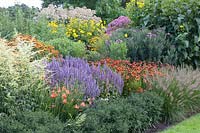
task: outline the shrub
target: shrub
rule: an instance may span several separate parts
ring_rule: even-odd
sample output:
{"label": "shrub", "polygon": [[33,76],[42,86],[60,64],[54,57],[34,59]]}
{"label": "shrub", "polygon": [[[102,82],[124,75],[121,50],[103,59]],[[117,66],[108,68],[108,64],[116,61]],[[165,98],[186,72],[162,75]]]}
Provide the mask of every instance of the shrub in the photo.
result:
{"label": "shrub", "polygon": [[65,32],[66,32],[65,27],[65,25],[61,22],[54,20],[51,21],[43,17],[42,17],[37,20],[36,19],[32,25],[31,25],[29,34],[35,37],[39,40],[44,42],[47,41],[58,38],[64,38],[66,37]]}
{"label": "shrub", "polygon": [[83,125],[81,128],[82,132],[100,132],[104,133],[109,132],[113,133],[116,132],[122,132],[126,133],[131,132],[141,132],[145,130],[147,128],[158,122],[160,119],[161,110],[162,104],[163,102],[161,98],[154,93],[146,92],[142,94],[134,94],[127,98],[123,98],[111,99],[107,101],[100,101],[96,103],[95,102],[95,107],[89,109],[85,111],[85,112],[87,116]]}
{"label": "shrub", "polygon": [[[198,67],[200,63],[198,62],[200,61],[199,57],[199,30],[200,24],[199,17],[200,2],[195,0],[151,0],[153,1],[149,1],[145,2],[144,6],[140,11],[139,13],[134,11],[129,14],[132,16],[133,22],[137,22],[136,26],[145,26],[151,28],[165,27],[165,31],[166,33],[170,33],[170,38],[173,42],[173,44],[176,49],[176,54],[171,56],[177,57],[175,56],[179,57],[177,61],[178,66],[179,64],[185,63],[189,65],[193,65],[194,67]],[[131,5],[130,9],[134,8]],[[135,17],[135,16],[139,16],[140,17]]]}
{"label": "shrub", "polygon": [[48,82],[52,87],[59,86],[64,84],[68,89],[73,89],[77,88],[79,92],[84,94],[85,97],[96,97],[100,95],[101,92],[101,95],[115,94],[117,93],[121,94],[122,93],[123,85],[123,81],[120,75],[114,72],[109,68],[105,65],[102,68],[99,64],[97,67],[93,65],[91,66],[85,61],[81,59],[77,58],[67,57],[64,59],[60,58],[59,60],[54,59],[50,62],[47,64],[46,71],[46,78]]}
{"label": "shrub", "polygon": [[11,114],[15,113],[14,111],[19,108],[19,109],[24,110],[35,110],[39,105],[40,101],[39,97],[40,95],[39,90],[42,89],[46,88],[45,83],[41,80],[44,76],[44,66],[43,62],[45,59],[45,57],[40,59],[34,59],[37,52],[33,52],[33,45],[25,43],[26,42],[17,42],[19,43],[15,47],[11,47],[7,46],[6,42],[1,41],[0,44],[0,81],[1,79],[0,92],[1,96],[0,101],[1,106],[0,108],[0,112]]}
{"label": "shrub", "polygon": [[127,52],[127,48],[125,43],[123,42],[113,42],[115,43],[111,43],[109,47],[110,52],[109,50],[109,57],[112,59],[119,60],[122,59],[120,60],[125,60],[126,58]]}
{"label": "shrub", "polygon": [[121,40],[126,43],[128,49],[127,56],[128,57],[130,57],[131,61],[149,61],[160,62],[158,61],[166,62],[167,56],[167,52],[170,51],[170,47],[169,42],[165,40],[166,36],[164,32],[161,30],[150,31],[146,29],[138,30],[140,29],[120,29],[115,32],[112,35],[110,39],[110,40],[115,41],[120,39]]}
{"label": "shrub", "polygon": [[97,13],[97,16],[100,16],[102,19],[107,21],[108,22],[109,22],[118,17],[124,14],[124,9],[125,8],[121,7],[121,0],[108,0],[110,1],[104,0],[100,0],[102,1],[97,1],[96,5],[96,9],[95,9]]}
{"label": "shrub", "polygon": [[[0,37],[3,38],[9,39],[13,37],[12,36],[16,34],[16,32],[24,33],[25,34],[30,32],[30,28],[33,22],[33,21],[30,20],[33,18],[32,13],[28,14],[30,13],[25,12],[23,8],[19,6],[14,6],[7,9],[1,11],[0,13],[1,17],[0,22]],[[34,9],[28,8],[30,9],[24,9],[31,12],[34,12]]]}
{"label": "shrub", "polygon": [[55,118],[50,114],[49,113],[40,111],[36,112],[22,112],[18,111],[16,116],[12,116],[0,115],[0,131],[5,133],[18,132],[22,133],[31,132],[46,132],[53,133],[62,132],[63,128],[64,128],[64,124],[60,122],[57,118]]}
{"label": "shrub", "polygon": [[[103,34],[105,29],[104,25],[102,21],[98,22],[97,22],[93,20],[83,20],[85,21],[76,18],[74,19],[70,19],[69,23],[66,26],[66,33],[67,37],[68,37],[73,40],[77,41],[81,41],[86,43],[88,49],[91,49],[91,43],[92,45],[97,38],[98,41],[98,37],[99,37]],[[96,38],[95,40],[93,39]]]}
{"label": "shrub", "polygon": [[97,61],[101,59],[102,57],[102,56],[99,52],[95,51],[89,51],[88,55],[87,56],[87,60],[90,61]]}
{"label": "shrub", "polygon": [[130,2],[126,3],[126,7],[125,11],[127,15],[132,21],[134,26],[136,26],[140,25],[140,19],[145,15],[147,14],[144,14],[149,12],[145,12],[145,10],[147,2],[149,2],[149,0],[130,0]]}
{"label": "shrub", "polygon": [[26,44],[32,45],[32,43],[34,48],[31,50],[36,51],[37,51],[37,55],[40,56],[48,56],[46,55],[54,56],[58,57],[59,53],[59,51],[55,50],[55,48],[53,46],[47,45],[33,37],[29,35],[26,35],[20,34],[18,35],[9,42],[8,43],[9,46],[15,46],[19,44],[17,43],[23,42],[28,43]]}
{"label": "shrub", "polygon": [[168,123],[183,119],[187,112],[195,111],[199,110],[200,90],[200,79],[199,70],[193,70],[190,68],[179,68],[177,69],[171,69],[167,71],[164,71],[165,75],[166,76],[160,77],[154,77],[153,79],[151,88],[160,96],[164,98],[164,103],[162,113],[163,120]]}
{"label": "shrub", "polygon": [[80,42],[75,42],[66,38],[55,38],[57,39],[50,40],[45,43],[48,44],[49,44],[55,47],[55,49],[59,51],[59,53],[60,53],[64,56],[62,57],[69,56],[78,57],[83,58],[81,57],[86,57],[86,51],[87,53],[86,49],[85,44]]}

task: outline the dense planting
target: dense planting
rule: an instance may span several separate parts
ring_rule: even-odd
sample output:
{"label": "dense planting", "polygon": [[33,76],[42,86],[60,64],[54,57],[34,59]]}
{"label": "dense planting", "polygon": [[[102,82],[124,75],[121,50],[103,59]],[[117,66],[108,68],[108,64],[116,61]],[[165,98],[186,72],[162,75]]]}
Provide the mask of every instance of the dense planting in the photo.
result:
{"label": "dense planting", "polygon": [[13,132],[20,133],[33,132],[64,133],[85,132],[110,133],[123,132],[127,133],[134,132],[147,132],[161,124],[173,124],[184,119],[192,114],[200,112],[200,72],[199,68],[200,56],[200,34],[200,13],[200,2],[196,0],[101,0],[97,1],[93,0],[84,1],[76,0],[43,0],[43,8],[39,10],[35,8],[30,8],[25,5],[17,5],[7,8],[0,8],[0,83],[0,132],[7,133]]}

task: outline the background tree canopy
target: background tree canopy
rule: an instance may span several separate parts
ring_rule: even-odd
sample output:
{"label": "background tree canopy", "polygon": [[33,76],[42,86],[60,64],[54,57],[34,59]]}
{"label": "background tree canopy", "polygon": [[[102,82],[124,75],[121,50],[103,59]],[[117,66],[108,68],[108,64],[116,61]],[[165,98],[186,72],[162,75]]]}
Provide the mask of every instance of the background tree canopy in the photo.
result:
{"label": "background tree canopy", "polygon": [[[91,9],[95,9],[96,5],[97,2],[101,2],[101,0],[41,0],[43,1],[43,5],[41,6],[46,7],[50,4],[59,5],[63,5],[67,7],[71,5],[72,6],[78,6],[80,7],[85,6]],[[125,3],[131,1],[129,0],[121,0],[123,6],[125,7]]]}

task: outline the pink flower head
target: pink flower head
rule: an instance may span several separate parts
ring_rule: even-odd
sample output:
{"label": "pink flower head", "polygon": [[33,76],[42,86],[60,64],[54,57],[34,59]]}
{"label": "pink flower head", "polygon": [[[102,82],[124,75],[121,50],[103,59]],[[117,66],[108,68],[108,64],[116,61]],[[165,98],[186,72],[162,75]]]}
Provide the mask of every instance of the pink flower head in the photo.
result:
{"label": "pink flower head", "polygon": [[80,106],[85,107],[86,106],[85,102],[82,102],[80,105]]}
{"label": "pink flower head", "polygon": [[74,107],[75,109],[79,109],[80,107],[76,104]]}

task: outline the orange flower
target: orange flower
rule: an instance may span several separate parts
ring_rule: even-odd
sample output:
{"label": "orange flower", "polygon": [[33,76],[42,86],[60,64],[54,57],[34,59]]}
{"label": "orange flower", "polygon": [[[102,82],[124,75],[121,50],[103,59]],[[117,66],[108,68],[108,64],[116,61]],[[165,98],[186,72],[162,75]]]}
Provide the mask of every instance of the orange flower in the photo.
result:
{"label": "orange flower", "polygon": [[70,92],[67,88],[66,91],[65,91],[68,96],[70,93]]}
{"label": "orange flower", "polygon": [[74,107],[75,109],[79,109],[80,107],[76,104]]}
{"label": "orange flower", "polygon": [[141,87],[139,87],[137,91],[139,93],[143,93],[144,91],[145,90]]}
{"label": "orange flower", "polygon": [[65,99],[63,99],[63,104],[66,104],[67,102],[67,100]]}
{"label": "orange flower", "polygon": [[57,96],[57,94],[53,91],[51,95],[51,98],[56,98]]}
{"label": "orange flower", "polygon": [[68,98],[67,97],[67,96],[64,92],[62,95],[63,100],[64,99]]}
{"label": "orange flower", "polygon": [[80,105],[80,106],[85,107],[86,106],[85,102],[82,102]]}
{"label": "orange flower", "polygon": [[60,86],[57,91],[59,94],[61,91]]}

